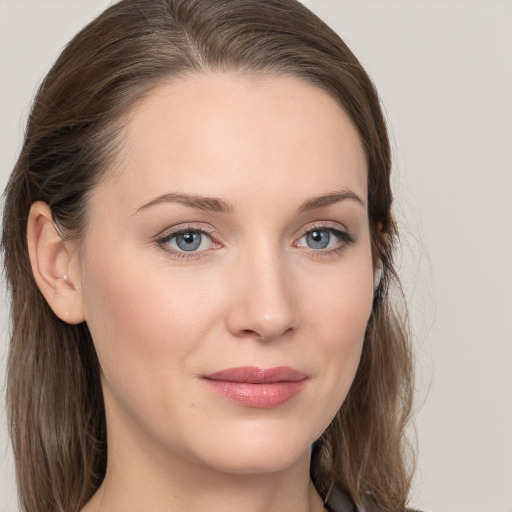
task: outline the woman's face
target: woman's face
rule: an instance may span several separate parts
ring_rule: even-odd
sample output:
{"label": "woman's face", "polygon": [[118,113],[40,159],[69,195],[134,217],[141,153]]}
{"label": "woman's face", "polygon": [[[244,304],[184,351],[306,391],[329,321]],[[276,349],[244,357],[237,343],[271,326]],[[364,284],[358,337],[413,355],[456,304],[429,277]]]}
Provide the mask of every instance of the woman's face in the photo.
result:
{"label": "woman's face", "polygon": [[140,103],[129,116],[118,166],[91,194],[88,229],[80,251],[81,291],[86,318],[101,364],[109,434],[109,451],[169,462],[186,461],[233,473],[267,472],[286,468],[308,455],[311,444],[322,434],[344,401],[358,366],[365,330],[371,310],[373,269],[367,210],[367,171],[364,151],[356,131],[336,102],[322,90],[290,77],[249,77],[212,73],[161,85]]}

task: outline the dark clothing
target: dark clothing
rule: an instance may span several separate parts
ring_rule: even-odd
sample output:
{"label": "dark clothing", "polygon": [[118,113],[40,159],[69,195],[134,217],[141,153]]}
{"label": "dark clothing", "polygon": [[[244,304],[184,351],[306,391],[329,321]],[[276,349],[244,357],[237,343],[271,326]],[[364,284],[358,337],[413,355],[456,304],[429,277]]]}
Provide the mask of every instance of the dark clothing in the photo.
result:
{"label": "dark clothing", "polygon": [[[329,512],[363,512],[362,510],[357,507],[353,500],[340,490],[333,486],[329,494],[324,505]],[[378,512],[376,508],[369,503],[367,503],[364,508],[364,512]],[[419,511],[414,511],[410,509],[405,509],[404,512],[421,512]]]}
{"label": "dark clothing", "polygon": [[330,492],[324,505],[326,509],[330,512],[358,512],[358,508],[353,501],[335,487],[333,487]]}

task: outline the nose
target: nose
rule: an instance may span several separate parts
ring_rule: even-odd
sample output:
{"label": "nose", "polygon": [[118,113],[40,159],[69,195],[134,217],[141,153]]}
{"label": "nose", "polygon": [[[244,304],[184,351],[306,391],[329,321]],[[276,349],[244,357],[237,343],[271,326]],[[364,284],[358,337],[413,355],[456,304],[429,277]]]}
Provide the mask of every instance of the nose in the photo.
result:
{"label": "nose", "polygon": [[297,292],[291,270],[284,260],[277,254],[264,254],[258,253],[242,261],[238,261],[230,276],[230,306],[227,316],[227,328],[234,336],[242,338],[250,337],[261,340],[268,341],[276,340],[296,330],[299,324],[299,317],[297,307]]}

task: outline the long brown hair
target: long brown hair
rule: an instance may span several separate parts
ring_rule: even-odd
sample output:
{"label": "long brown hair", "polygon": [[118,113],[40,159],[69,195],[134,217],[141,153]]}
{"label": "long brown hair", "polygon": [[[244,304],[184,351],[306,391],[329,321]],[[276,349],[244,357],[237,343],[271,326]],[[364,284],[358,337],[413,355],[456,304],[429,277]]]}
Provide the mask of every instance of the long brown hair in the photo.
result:
{"label": "long brown hair", "polygon": [[115,158],[128,110],[161,81],[213,70],[295,76],[324,90],[338,101],[355,125],[365,148],[368,164],[368,210],[375,263],[383,266],[382,280],[375,294],[373,312],[368,325],[359,369],[345,403],[313,449],[310,476],[324,499],[333,487],[357,502],[372,503],[384,512],[404,509],[411,481],[404,432],[412,406],[412,363],[406,325],[392,306],[389,291],[399,286],[392,259],[397,233],[391,211],[392,195],[390,187],[391,156],[386,127],[375,88],[364,69],[339,36],[296,0],[123,0],[109,8],[85,28],[66,47],[39,88],[29,118],[23,147],[5,192],[2,246],[11,301],[11,340],[8,364],[7,406],[22,510],[33,512],[79,511],[97,490],[106,472],[107,439],[99,366],[87,324],[69,325],[55,317],[33,280],[26,247],[27,218],[31,204],[40,199],[50,205],[55,223],[65,238],[80,240],[87,222],[88,193],[98,184]]}

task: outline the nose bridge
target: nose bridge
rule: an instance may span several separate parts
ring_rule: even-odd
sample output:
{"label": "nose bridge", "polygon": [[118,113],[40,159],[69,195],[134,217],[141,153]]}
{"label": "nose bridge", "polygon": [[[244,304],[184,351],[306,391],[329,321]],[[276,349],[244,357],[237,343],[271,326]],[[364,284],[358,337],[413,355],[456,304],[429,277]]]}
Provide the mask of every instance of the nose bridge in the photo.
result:
{"label": "nose bridge", "polygon": [[293,284],[292,270],[286,259],[284,252],[276,245],[258,244],[258,248],[242,254],[236,263],[232,279],[234,289],[232,306],[229,315],[229,329],[238,336],[251,334],[265,340],[275,339],[298,326],[297,300]]}

